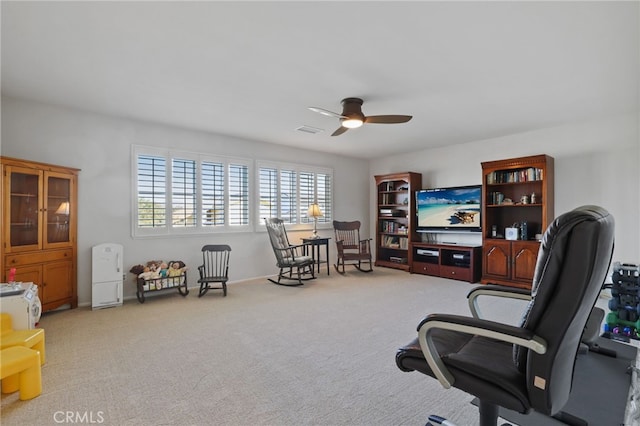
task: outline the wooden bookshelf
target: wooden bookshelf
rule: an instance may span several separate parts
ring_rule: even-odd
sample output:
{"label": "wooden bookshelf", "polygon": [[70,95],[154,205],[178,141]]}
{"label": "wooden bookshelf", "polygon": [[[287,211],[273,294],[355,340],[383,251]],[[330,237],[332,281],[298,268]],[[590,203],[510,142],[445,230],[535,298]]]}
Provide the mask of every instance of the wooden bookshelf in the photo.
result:
{"label": "wooden bookshelf", "polygon": [[[483,177],[482,229],[483,237],[482,283],[498,284],[522,288],[531,288],[539,246],[536,236],[542,234],[554,218],[554,193],[553,189],[554,167],[554,159],[547,155],[537,155],[482,163]],[[516,240],[507,240],[505,229],[515,227],[519,232]],[[526,234],[522,232],[522,223],[526,223]]]}
{"label": "wooden bookshelf", "polygon": [[410,243],[419,240],[416,233],[415,191],[422,186],[422,174],[412,172],[405,172],[375,176],[377,192],[376,233],[376,256],[375,265],[409,271],[410,267],[409,256]]}

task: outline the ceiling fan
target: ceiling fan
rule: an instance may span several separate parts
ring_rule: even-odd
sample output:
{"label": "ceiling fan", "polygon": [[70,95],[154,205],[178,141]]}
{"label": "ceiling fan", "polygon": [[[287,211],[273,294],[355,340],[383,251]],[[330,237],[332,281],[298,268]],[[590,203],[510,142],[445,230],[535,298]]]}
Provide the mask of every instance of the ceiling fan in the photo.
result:
{"label": "ceiling fan", "polygon": [[365,116],[362,112],[363,99],[351,97],[342,100],[343,110],[341,114],[330,111],[317,107],[308,107],[309,110],[332,117],[340,118],[341,126],[333,132],[331,136],[338,136],[344,133],[351,128],[356,128],[361,126],[365,123],[394,124],[408,122],[413,117],[408,115],[387,115]]}

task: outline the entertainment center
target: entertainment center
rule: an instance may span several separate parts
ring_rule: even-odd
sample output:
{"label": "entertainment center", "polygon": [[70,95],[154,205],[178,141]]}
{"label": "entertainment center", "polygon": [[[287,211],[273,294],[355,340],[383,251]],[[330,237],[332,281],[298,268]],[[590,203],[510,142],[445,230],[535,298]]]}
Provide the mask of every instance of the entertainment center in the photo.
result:
{"label": "entertainment center", "polygon": [[[554,217],[553,158],[547,155],[536,155],[481,163],[483,184],[420,189],[422,174],[410,172],[375,176],[377,191],[376,266],[390,267],[415,273],[487,284],[496,284],[527,289],[531,288],[541,237]],[[450,242],[438,243],[429,238],[425,243],[419,234],[457,233],[478,236],[483,245],[460,245]]]}
{"label": "entertainment center", "polygon": [[423,243],[415,242],[411,244],[410,257],[411,273],[415,273],[454,279],[475,283],[480,281],[482,246],[466,246],[458,245]]}

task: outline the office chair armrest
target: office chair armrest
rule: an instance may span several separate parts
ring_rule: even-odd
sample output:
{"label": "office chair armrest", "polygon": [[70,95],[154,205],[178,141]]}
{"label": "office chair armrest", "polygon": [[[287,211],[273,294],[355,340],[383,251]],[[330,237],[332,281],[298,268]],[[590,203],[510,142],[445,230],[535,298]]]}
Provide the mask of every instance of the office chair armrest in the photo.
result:
{"label": "office chair armrest", "polygon": [[487,285],[474,288],[467,295],[469,307],[473,317],[476,318],[483,318],[478,305],[477,298],[482,295],[507,298],[518,299],[527,301],[531,300],[531,295],[530,290],[515,288],[505,288],[504,286],[492,285]]}
{"label": "office chair armrest", "polygon": [[418,327],[418,340],[424,356],[429,366],[444,388],[450,388],[454,381],[454,378],[443,363],[431,338],[431,329],[442,329],[477,335],[491,338],[522,346],[532,350],[537,353],[542,354],[546,353],[546,341],[529,330],[492,321],[456,315],[440,314],[431,314],[421,321]]}

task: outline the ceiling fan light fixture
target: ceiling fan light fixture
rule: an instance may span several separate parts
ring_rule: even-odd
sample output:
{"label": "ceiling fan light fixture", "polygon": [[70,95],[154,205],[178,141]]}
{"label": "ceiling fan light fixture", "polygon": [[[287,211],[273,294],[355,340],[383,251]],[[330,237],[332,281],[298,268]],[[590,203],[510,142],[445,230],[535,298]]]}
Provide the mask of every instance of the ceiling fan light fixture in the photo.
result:
{"label": "ceiling fan light fixture", "polygon": [[342,120],[341,125],[344,127],[351,129],[357,128],[362,126],[364,121],[358,118],[347,118]]}
{"label": "ceiling fan light fixture", "polygon": [[405,123],[411,120],[412,116],[406,115],[383,115],[365,116],[362,112],[363,99],[359,98],[346,98],[341,101],[343,108],[342,113],[340,114],[317,107],[308,107],[311,111],[326,115],[335,117],[340,119],[340,127],[333,132],[330,136],[338,136],[343,134],[350,129],[354,129],[360,127],[366,123],[391,124]]}

